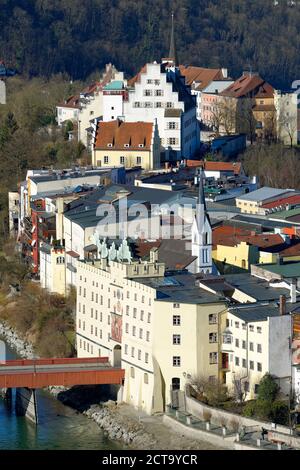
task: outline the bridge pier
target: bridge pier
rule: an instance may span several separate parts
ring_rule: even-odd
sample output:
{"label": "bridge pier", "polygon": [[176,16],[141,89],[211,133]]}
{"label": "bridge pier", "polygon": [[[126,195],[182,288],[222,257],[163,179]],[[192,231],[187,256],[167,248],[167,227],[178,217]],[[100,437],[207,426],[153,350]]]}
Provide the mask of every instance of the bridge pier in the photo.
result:
{"label": "bridge pier", "polygon": [[11,406],[12,400],[12,389],[10,388],[3,388],[1,389],[0,390],[0,395],[5,401],[9,406]]}
{"label": "bridge pier", "polygon": [[24,416],[32,422],[37,425],[38,423],[37,399],[36,394],[36,390],[27,388],[16,388],[16,414],[19,416]]}

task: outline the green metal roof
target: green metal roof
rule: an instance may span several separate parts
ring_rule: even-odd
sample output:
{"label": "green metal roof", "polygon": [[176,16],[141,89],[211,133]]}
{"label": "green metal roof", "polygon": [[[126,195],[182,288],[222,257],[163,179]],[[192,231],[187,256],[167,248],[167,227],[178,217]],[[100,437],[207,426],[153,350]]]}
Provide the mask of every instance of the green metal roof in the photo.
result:
{"label": "green metal roof", "polygon": [[270,214],[268,214],[268,218],[277,219],[281,219],[285,220],[289,218],[300,214],[300,207],[292,209],[283,211],[282,211]]}
{"label": "green metal roof", "polygon": [[260,268],[266,271],[268,271],[281,276],[283,278],[291,278],[300,277],[300,262],[286,262],[283,264],[264,264],[256,265]]}
{"label": "green metal roof", "polygon": [[109,90],[122,90],[123,88],[123,81],[112,81],[104,87],[104,90],[108,91]]}

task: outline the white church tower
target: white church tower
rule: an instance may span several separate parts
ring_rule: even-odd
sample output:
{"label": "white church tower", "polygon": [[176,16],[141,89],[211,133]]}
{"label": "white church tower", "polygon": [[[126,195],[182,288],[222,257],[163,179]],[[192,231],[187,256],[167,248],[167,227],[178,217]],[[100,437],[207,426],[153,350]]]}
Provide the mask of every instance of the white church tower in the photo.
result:
{"label": "white church tower", "polygon": [[195,183],[198,179],[199,185],[199,191],[196,212],[192,227],[192,255],[197,257],[194,263],[193,270],[194,273],[203,273],[208,274],[212,273],[212,230],[206,206],[204,191],[204,172],[202,167],[195,179]]}

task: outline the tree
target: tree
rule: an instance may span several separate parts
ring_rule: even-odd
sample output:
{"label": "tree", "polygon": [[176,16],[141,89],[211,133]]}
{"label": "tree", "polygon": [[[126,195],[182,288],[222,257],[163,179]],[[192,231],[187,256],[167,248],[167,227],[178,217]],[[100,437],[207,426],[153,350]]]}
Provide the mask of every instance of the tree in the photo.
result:
{"label": "tree", "polygon": [[274,402],[277,396],[279,391],[279,387],[275,380],[273,376],[267,373],[264,376],[261,380],[258,387],[257,400],[261,402],[263,401],[270,402]]}
{"label": "tree", "polygon": [[238,99],[237,110],[237,117],[236,132],[246,134],[252,145],[253,141],[254,142],[256,134],[256,129],[257,123],[253,113],[253,109],[255,102],[255,100],[249,97]]}
{"label": "tree", "polygon": [[277,139],[283,143],[289,142],[291,149],[297,142],[298,119],[297,106],[297,102],[292,109],[286,103],[290,102],[286,100],[290,98],[292,105],[296,101],[296,97],[297,96],[293,95],[288,98],[279,97],[279,106],[277,122]]}
{"label": "tree", "polygon": [[288,181],[288,186],[296,189],[300,189],[300,154],[299,150],[295,148],[291,149],[286,147],[280,143],[275,143],[269,144],[263,143],[259,143],[254,146],[249,147],[243,155],[242,160],[246,173],[252,176],[257,176],[261,185],[282,188],[286,188]]}
{"label": "tree", "polygon": [[245,401],[247,390],[246,392],[246,387],[244,378],[242,374],[235,374],[235,376],[233,382],[233,396],[235,400],[237,403],[241,403]]}
{"label": "tree", "polygon": [[208,404],[212,406],[217,406],[223,403],[228,399],[227,390],[226,385],[222,384],[220,380],[216,379],[212,381],[208,378],[204,376],[198,375],[199,376],[194,376],[190,379],[189,384],[196,393],[196,396],[199,401],[203,401]]}
{"label": "tree", "polygon": [[218,96],[215,101],[211,108],[211,125],[216,137],[224,134],[228,135],[232,134],[236,132],[236,105],[234,100],[228,97],[224,97]]}
{"label": "tree", "polygon": [[18,125],[14,115],[12,112],[8,112],[5,118],[2,126],[0,126],[0,148],[4,146],[5,143],[9,141],[9,140],[18,129]]}

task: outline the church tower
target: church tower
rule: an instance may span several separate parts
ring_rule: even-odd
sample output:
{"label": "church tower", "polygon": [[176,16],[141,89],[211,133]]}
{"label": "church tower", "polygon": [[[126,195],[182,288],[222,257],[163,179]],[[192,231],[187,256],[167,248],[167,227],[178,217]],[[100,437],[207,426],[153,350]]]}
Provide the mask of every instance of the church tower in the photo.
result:
{"label": "church tower", "polygon": [[206,206],[204,191],[204,172],[202,167],[195,179],[199,181],[199,189],[196,213],[192,227],[192,255],[197,257],[193,269],[194,273],[203,273],[208,274],[212,273],[212,230]]}
{"label": "church tower", "polygon": [[162,63],[172,64],[172,65],[176,67],[178,65],[178,61],[176,48],[175,37],[175,27],[174,18],[174,14],[172,11],[171,20],[171,31],[170,44],[169,53],[168,57],[162,59]]}

